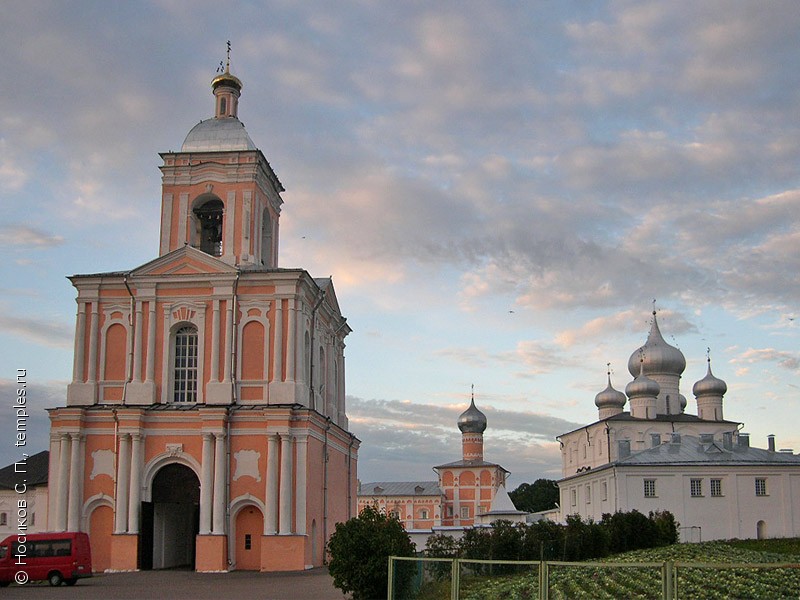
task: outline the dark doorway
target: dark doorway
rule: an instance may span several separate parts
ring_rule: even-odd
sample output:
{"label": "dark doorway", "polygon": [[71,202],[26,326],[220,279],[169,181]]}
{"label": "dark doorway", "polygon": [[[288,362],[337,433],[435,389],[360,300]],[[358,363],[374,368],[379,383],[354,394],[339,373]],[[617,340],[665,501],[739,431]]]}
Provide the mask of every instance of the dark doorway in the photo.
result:
{"label": "dark doorway", "polygon": [[140,565],[141,569],[195,568],[195,540],[199,530],[199,511],[200,483],[194,472],[184,465],[173,463],[161,468],[154,478],[152,486],[152,503],[143,503],[142,536],[141,544],[143,549]]}

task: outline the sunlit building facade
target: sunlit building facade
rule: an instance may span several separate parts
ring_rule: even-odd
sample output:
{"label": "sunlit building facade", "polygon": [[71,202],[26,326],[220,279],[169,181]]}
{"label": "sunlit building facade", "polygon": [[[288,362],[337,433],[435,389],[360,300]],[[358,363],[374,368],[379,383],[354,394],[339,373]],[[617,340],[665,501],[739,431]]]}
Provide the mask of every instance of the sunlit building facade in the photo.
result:
{"label": "sunlit building facade", "polygon": [[51,409],[49,529],[82,530],[90,534],[96,570],[129,570],[189,566],[199,571],[256,570],[299,570],[323,564],[324,546],[336,523],[355,515],[358,441],[349,431],[345,407],[345,338],[351,330],[342,316],[331,279],[315,278],[303,269],[279,267],[278,246],[283,186],[237,116],[242,83],[226,69],[213,80],[214,116],[191,128],[179,152],[163,152],[159,257],[132,270],[71,276],[77,295],[74,371],[64,407]]}

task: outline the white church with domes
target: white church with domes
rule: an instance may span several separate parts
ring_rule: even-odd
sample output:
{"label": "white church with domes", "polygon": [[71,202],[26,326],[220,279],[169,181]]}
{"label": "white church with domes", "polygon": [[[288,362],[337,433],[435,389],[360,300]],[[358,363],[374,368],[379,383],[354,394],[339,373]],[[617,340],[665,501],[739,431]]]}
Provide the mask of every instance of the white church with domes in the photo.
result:
{"label": "white church with domes", "polygon": [[750,446],[749,435],[741,431],[743,424],[723,418],[723,400],[728,385],[712,374],[709,360],[707,374],[693,385],[698,414],[687,414],[687,400],[680,392],[680,379],[687,365],[683,352],[664,341],[654,312],[646,344],[632,354],[627,365],[632,377],[623,394],[612,386],[610,372],[607,387],[594,398],[599,412],[597,421],[559,436],[562,458],[562,478],[558,483],[560,491],[560,518],[575,514],[598,521],[606,513],[637,511],[644,513],[668,509],[679,523],[682,542],[737,538],[800,537],[800,457],[789,451],[776,451],[774,437],[770,436],[767,450]]}

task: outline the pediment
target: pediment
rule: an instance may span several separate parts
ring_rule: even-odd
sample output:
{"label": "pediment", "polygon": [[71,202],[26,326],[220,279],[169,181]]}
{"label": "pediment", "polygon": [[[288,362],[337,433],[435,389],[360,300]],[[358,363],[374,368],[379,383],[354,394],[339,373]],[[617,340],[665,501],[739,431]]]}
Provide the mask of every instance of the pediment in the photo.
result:
{"label": "pediment", "polygon": [[145,264],[133,270],[131,276],[180,275],[236,274],[237,270],[219,259],[190,246],[184,246]]}

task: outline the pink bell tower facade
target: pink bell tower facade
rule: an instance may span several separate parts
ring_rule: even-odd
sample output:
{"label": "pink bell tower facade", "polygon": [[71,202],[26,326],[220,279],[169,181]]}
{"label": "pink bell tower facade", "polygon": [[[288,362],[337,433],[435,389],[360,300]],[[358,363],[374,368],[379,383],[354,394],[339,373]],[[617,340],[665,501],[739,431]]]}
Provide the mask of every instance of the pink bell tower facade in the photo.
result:
{"label": "pink bell tower facade", "polygon": [[226,69],[212,81],[215,104],[214,117],[200,122],[189,132],[179,152],[162,153],[162,201],[159,258],[128,271],[71,276],[77,295],[74,369],[65,407],[51,409],[49,522],[54,530],[80,530],[89,532],[96,570],[130,570],[189,566],[199,571],[256,570],[300,570],[323,563],[324,547],[335,523],[355,515],[358,441],[349,431],[345,408],[344,339],[351,330],[340,310],[331,278],[312,278],[304,269],[278,268],[278,238],[283,186],[237,116],[242,83]]}

